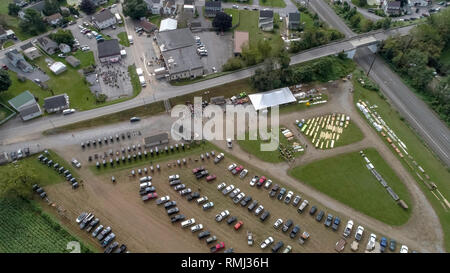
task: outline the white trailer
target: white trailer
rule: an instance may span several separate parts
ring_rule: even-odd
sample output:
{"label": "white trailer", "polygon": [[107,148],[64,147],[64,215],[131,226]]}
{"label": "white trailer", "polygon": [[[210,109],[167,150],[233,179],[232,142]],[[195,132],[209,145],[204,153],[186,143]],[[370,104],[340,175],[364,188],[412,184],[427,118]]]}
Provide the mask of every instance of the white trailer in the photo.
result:
{"label": "white trailer", "polygon": [[132,43],[133,45],[133,36],[132,35],[128,35],[128,39],[131,45]]}
{"label": "white trailer", "polygon": [[139,80],[142,87],[145,87],[146,86],[146,82],[144,76],[139,76]]}
{"label": "white trailer", "polygon": [[121,24],[122,23],[122,19],[119,13],[115,13],[115,17],[118,24]]}

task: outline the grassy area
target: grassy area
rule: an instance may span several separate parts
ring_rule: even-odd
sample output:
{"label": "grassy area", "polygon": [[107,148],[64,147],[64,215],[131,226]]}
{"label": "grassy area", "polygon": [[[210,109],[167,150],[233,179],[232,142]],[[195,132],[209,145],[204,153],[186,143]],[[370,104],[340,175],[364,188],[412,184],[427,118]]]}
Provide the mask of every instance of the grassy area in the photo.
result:
{"label": "grassy area", "polygon": [[84,52],[80,50],[79,50],[74,53],[73,52],[73,56],[79,60],[80,60],[80,67],[77,68],[84,68],[90,66],[95,65],[95,61],[93,52],[91,51],[86,51]]}
{"label": "grassy area", "polygon": [[235,27],[239,22],[239,14],[240,14],[238,9],[227,9],[226,12],[228,14],[231,16],[232,16],[232,27]]}
{"label": "grassy area", "polygon": [[160,23],[162,19],[160,15],[152,15],[148,18],[149,20],[149,21],[157,26],[158,26],[158,28],[160,27]]}
{"label": "grassy area", "polygon": [[450,66],[450,47],[446,47],[448,48],[445,48],[442,52],[440,57],[439,60],[442,64],[444,64],[448,66]]}
{"label": "grassy area", "polygon": [[119,43],[124,46],[127,47],[131,46],[130,45],[130,41],[129,43],[128,37],[126,32],[120,32],[122,33],[118,33],[117,36],[119,39]]}
{"label": "grassy area", "polygon": [[133,95],[135,96],[139,94],[142,89],[142,87],[140,83],[139,78],[136,71],[136,67],[135,64],[128,66],[128,72],[130,76],[130,80],[133,88]]}
{"label": "grassy area", "polygon": [[67,248],[67,244],[72,241],[80,242],[81,250],[82,253],[89,253],[94,252],[92,247],[86,245],[67,231],[55,220],[48,214],[44,212],[36,203],[17,198],[2,198],[0,201],[0,215],[1,219],[8,219],[0,225],[0,252],[5,253],[67,253],[72,250]]}
{"label": "grassy area", "polygon": [[378,182],[365,165],[365,161],[358,152],[349,153],[317,161],[304,166],[297,167],[289,171],[290,175],[343,203],[365,214],[390,225],[401,225],[407,222],[412,211],[410,197],[406,188],[402,182],[375,149],[370,148],[363,151],[371,161],[377,170],[387,182],[390,187],[397,193],[399,197],[411,207],[407,210],[402,209],[391,197],[382,185]]}
{"label": "grassy area", "polygon": [[284,8],[285,7],[286,7],[284,0],[260,0],[259,2],[260,6],[278,7]]}
{"label": "grassy area", "polygon": [[[126,161],[125,163],[121,162],[119,165],[115,164],[112,168],[108,162],[106,167],[101,166],[98,170],[95,164],[95,160],[89,168],[95,174],[101,174],[122,171],[127,169],[131,171],[131,168],[141,168],[145,167],[149,168],[149,165],[156,164],[163,161],[171,160],[175,160],[184,158],[188,159],[190,155],[197,154],[201,152],[209,152],[212,150],[216,150],[216,147],[210,143],[205,141],[206,142],[201,142],[189,144],[185,144],[185,150],[180,149],[177,152],[175,148],[173,152],[164,153],[164,151],[160,152],[159,155],[154,154],[152,157],[149,152],[147,157],[142,156],[141,160],[138,157],[130,162]],[[156,171],[156,165],[154,167]]]}
{"label": "grassy area", "polygon": [[14,45],[14,42],[10,40],[8,40],[3,44],[3,48],[7,48]]}
{"label": "grassy area", "polygon": [[[378,106],[376,110],[382,117],[389,126],[406,145],[409,153],[426,171],[430,178],[437,186],[439,190],[448,200],[450,197],[450,173],[448,168],[427,148],[423,142],[407,124],[403,121],[401,116],[385,100],[379,93],[365,89],[356,81],[357,77],[354,77],[354,101],[362,100],[367,101]],[[409,166],[406,161],[402,159],[394,152],[404,166],[416,180],[420,187],[427,197],[439,217],[444,233],[444,242],[447,253],[450,251],[450,220],[449,213],[422,182],[420,181],[415,172]],[[391,150],[392,147],[386,143]]]}
{"label": "grassy area", "polygon": [[6,118],[13,113],[12,111],[5,107],[1,104],[0,105],[0,122],[4,119]]}

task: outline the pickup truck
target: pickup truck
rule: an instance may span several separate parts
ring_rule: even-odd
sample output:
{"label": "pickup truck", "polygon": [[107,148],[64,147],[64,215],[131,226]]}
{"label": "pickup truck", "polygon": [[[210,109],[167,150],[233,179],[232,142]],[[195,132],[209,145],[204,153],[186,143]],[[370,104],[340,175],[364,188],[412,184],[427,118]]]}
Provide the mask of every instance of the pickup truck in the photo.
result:
{"label": "pickup truck", "polygon": [[221,249],[225,248],[225,243],[223,242],[221,242],[219,243],[214,246],[210,248],[210,251],[213,253],[219,251]]}
{"label": "pickup truck", "polygon": [[253,246],[254,241],[253,236],[253,234],[251,232],[247,231],[247,241],[249,246]]}
{"label": "pickup truck", "polygon": [[345,227],[343,235],[344,237],[348,237],[351,233],[353,225],[353,221],[351,220],[350,219],[347,223],[346,227]]}
{"label": "pickup truck", "polygon": [[372,233],[371,232],[369,240],[366,247],[367,250],[373,250],[375,246],[376,240],[376,235]]}

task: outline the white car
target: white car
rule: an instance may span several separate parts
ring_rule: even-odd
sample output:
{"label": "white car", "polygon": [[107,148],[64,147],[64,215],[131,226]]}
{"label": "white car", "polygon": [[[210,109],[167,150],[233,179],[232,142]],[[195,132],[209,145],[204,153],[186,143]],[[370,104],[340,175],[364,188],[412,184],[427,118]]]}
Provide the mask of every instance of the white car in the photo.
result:
{"label": "white car", "polygon": [[198,224],[194,226],[192,228],[191,226],[191,231],[194,232],[196,232],[203,229],[203,225],[202,224]]}
{"label": "white car", "polygon": [[81,47],[81,50],[84,51],[89,51],[90,49],[90,47],[88,46],[85,46]]}
{"label": "white car", "polygon": [[346,227],[345,227],[343,235],[344,237],[348,237],[350,234],[352,230],[353,224],[354,224],[352,220],[349,220],[347,223]]}
{"label": "white car", "polygon": [[214,207],[214,203],[213,202],[209,202],[207,203],[202,206],[203,208],[203,210],[207,210],[213,207]]}
{"label": "white car", "polygon": [[303,212],[303,210],[307,207],[309,203],[308,200],[304,200],[300,206],[299,205],[298,211],[299,213]]}
{"label": "white car", "polygon": [[227,147],[231,149],[232,147],[232,142],[231,138],[227,138],[226,140],[227,144]]}
{"label": "white car", "polygon": [[261,244],[261,249],[264,249],[265,248],[274,242],[274,239],[272,237],[268,237],[268,238],[264,240]]}
{"label": "white car", "polygon": [[242,180],[248,173],[248,170],[247,169],[243,169],[245,170],[242,170],[239,176]]}
{"label": "white car", "polygon": [[224,155],[225,154],[221,153],[219,155],[218,154],[214,160],[215,165],[216,164],[220,162],[224,157]]}
{"label": "white car", "polygon": [[283,224],[283,220],[281,218],[277,220],[276,221],[273,226],[276,230],[277,229]]}
{"label": "white car", "polygon": [[218,185],[217,188],[219,191],[223,189],[225,186],[226,188],[226,183],[222,183]]}
{"label": "white car", "polygon": [[168,202],[170,200],[170,196],[166,195],[168,196],[165,196],[160,198],[156,201],[157,205],[158,205]]}
{"label": "white car", "polygon": [[192,218],[191,219],[181,222],[181,226],[184,228],[192,225],[195,224],[195,220],[196,219]]}
{"label": "white car", "polygon": [[232,5],[233,10],[234,9],[238,9],[240,7],[237,5]]}
{"label": "white car", "polygon": [[264,209],[265,208],[261,205],[259,205],[255,211],[255,213],[254,211],[255,215],[259,215]]}
{"label": "white car", "polygon": [[355,234],[355,239],[356,241],[360,241],[362,237],[364,231],[364,227],[360,226],[358,226]]}
{"label": "white car", "polygon": [[63,115],[66,115],[71,114],[76,112],[76,110],[72,108],[73,109],[66,109],[62,111]]}
{"label": "white car", "polygon": [[226,195],[232,191],[235,187],[234,185],[230,185],[226,187],[222,192],[225,196]]}
{"label": "white car", "polygon": [[249,184],[251,185],[249,186],[253,186],[252,187],[256,185],[256,181],[257,182],[259,178],[256,176],[254,176],[251,180]]}
{"label": "white car", "polygon": [[229,195],[231,199],[232,198],[233,198],[238,195],[241,191],[239,188],[236,188],[236,189],[232,191],[233,192]]}
{"label": "white car", "polygon": [[286,194],[284,202],[287,204],[289,204],[292,198],[293,194],[292,190],[291,192],[290,190],[287,195]]}
{"label": "white car", "polygon": [[81,167],[81,163],[77,161],[74,157],[71,162],[73,166],[77,167],[75,168],[80,168]]}
{"label": "white car", "polygon": [[268,189],[272,184],[272,180],[268,179],[265,184],[264,187],[264,188]]}
{"label": "white car", "polygon": [[218,72],[216,71],[218,70],[214,67],[212,67],[213,74],[214,73]]}
{"label": "white car", "polygon": [[242,192],[238,194],[238,195],[233,198],[233,202],[236,204],[240,202],[245,196],[245,193]]}
{"label": "white car", "polygon": [[78,25],[78,28],[81,30],[85,28],[81,25]]}
{"label": "white car", "polygon": [[176,175],[171,175],[168,177],[169,181],[172,181],[180,178],[179,174],[174,174]]}
{"label": "white car", "polygon": [[201,204],[207,201],[208,201],[208,197],[206,196],[204,196],[196,200],[198,204]]}
{"label": "white car", "polygon": [[406,245],[402,245],[400,251],[400,253],[408,253],[408,247]]}
{"label": "white car", "polygon": [[367,248],[368,250],[372,250],[375,246],[376,240],[376,235],[372,233],[371,232],[369,240],[367,244]]}
{"label": "white car", "polygon": [[225,210],[221,212],[215,216],[215,220],[218,222],[222,221],[224,219],[231,214],[230,213],[228,210]]}
{"label": "white car", "polygon": [[228,166],[228,171],[231,171],[237,167],[237,164],[236,163],[232,163],[232,164]]}

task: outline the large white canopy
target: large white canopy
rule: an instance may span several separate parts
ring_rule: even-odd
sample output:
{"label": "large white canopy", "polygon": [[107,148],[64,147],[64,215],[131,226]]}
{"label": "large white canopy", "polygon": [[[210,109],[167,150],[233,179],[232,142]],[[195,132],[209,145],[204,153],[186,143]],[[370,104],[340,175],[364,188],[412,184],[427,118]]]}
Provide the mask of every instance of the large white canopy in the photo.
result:
{"label": "large white canopy", "polygon": [[260,93],[250,94],[249,97],[255,109],[258,110],[267,108],[288,103],[295,102],[296,100],[289,88],[285,87],[285,88],[278,89],[264,92]]}
{"label": "large white canopy", "polygon": [[160,32],[164,31],[177,29],[177,20],[169,18],[165,19],[160,22],[160,26],[159,31]]}

